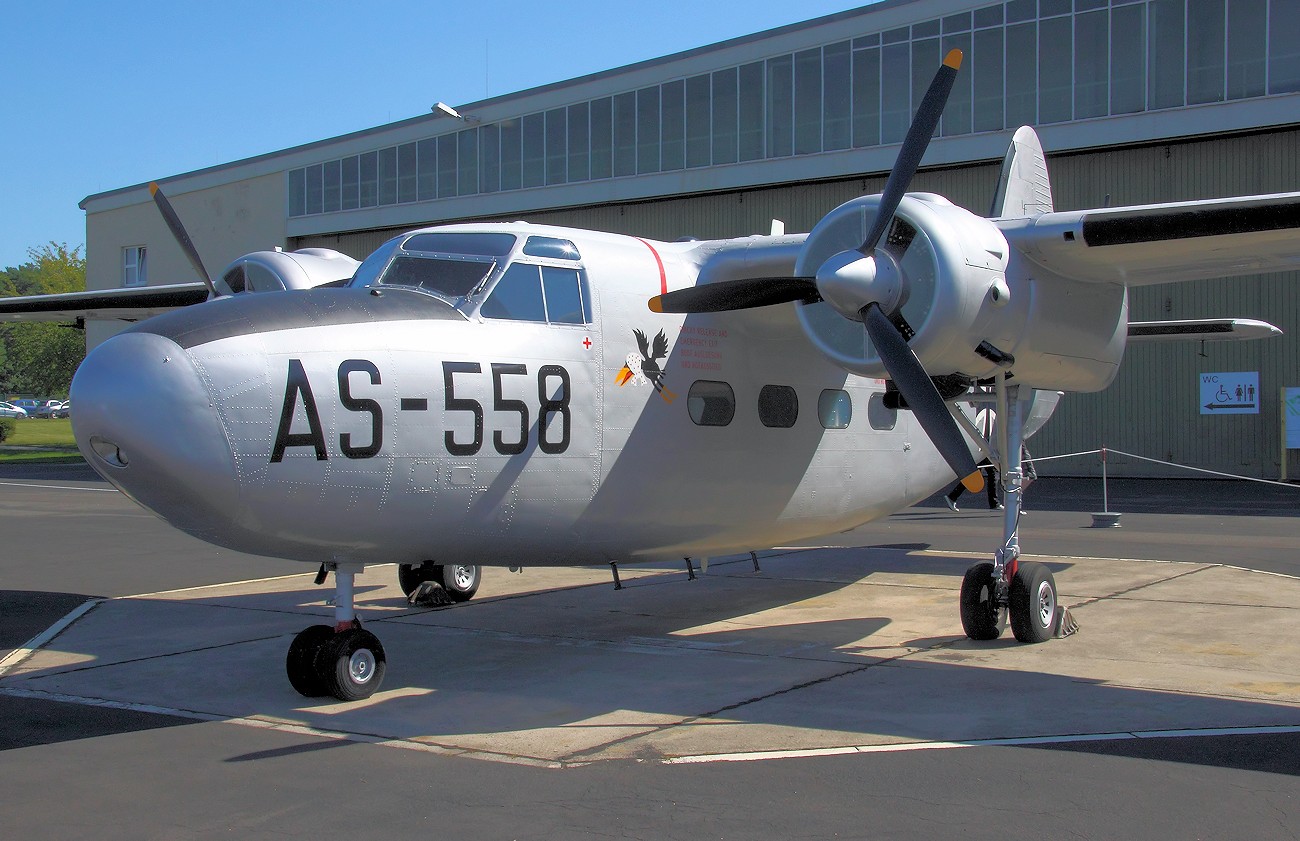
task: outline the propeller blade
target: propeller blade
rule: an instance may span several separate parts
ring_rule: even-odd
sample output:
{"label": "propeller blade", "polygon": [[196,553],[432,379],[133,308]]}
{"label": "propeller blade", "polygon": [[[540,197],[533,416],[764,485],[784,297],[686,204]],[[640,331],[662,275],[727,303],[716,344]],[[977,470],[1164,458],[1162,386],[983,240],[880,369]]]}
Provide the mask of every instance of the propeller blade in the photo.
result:
{"label": "propeller blade", "polygon": [[871,229],[858,251],[867,256],[880,244],[899,204],[918,168],[937,126],[952,88],[963,57],[961,50],[953,49],[946,56],[917,110],[886,183],[879,208]]}
{"label": "propeller blade", "polygon": [[150,183],[148,190],[171,232],[192,266],[208,288],[211,297],[218,297],[219,295],[211,278],[204,267],[198,253],[181,220],[157,183]]}
{"label": "propeller blade", "polygon": [[982,476],[971,455],[963,434],[934,384],[896,327],[878,304],[872,303],[862,309],[863,322],[869,336],[891,378],[926,433],[945,460],[970,491],[983,488]]}
{"label": "propeller blade", "polygon": [[665,293],[650,299],[648,305],[651,311],[659,313],[700,313],[738,310],[798,301],[813,302],[820,300],[815,279],[799,277],[776,277],[772,278],[749,278],[712,283]]}

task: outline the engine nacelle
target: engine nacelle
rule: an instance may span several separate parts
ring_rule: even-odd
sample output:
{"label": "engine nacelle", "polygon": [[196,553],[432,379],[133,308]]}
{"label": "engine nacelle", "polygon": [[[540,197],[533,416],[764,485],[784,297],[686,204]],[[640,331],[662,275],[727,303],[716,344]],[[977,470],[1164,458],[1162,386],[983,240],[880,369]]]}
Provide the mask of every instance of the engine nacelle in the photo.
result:
{"label": "engine nacelle", "polygon": [[290,252],[279,250],[253,252],[242,256],[227,266],[217,281],[218,289],[224,294],[307,289],[328,284],[340,285],[351,279],[360,262],[335,250],[319,248],[306,248]]}
{"label": "engine nacelle", "polygon": [[[931,377],[954,375],[981,380],[1004,371],[1021,384],[1064,391],[1094,391],[1105,387],[1114,377],[1123,351],[1127,319],[1125,288],[1119,285],[1076,282],[1054,276],[1035,279],[1024,271],[1025,262],[1011,248],[995,224],[933,194],[909,193],[902,200],[882,245],[896,261],[905,281],[900,314],[910,348]],[[835,363],[864,377],[889,377],[862,326],[824,302],[798,305],[798,316],[810,341]],[[816,276],[818,268],[835,255],[862,245],[881,201],[878,195],[853,199],[827,214],[807,237],[794,271],[797,276]]]}

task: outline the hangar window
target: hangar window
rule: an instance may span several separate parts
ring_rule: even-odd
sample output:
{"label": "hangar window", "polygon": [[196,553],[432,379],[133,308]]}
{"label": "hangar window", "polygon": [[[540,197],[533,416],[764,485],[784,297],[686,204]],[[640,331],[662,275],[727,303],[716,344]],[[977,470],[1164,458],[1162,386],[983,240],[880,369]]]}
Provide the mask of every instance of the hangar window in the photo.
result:
{"label": "hangar window", "polygon": [[726,426],[731,423],[735,412],[735,401],[734,392],[730,385],[724,382],[700,380],[693,383],[689,390],[687,404],[689,415],[695,424],[703,426]]}
{"label": "hangar window", "polygon": [[122,248],[122,287],[131,287],[147,285],[147,275],[146,246],[130,246]]}
{"label": "hangar window", "polygon": [[818,403],[818,413],[820,421],[824,429],[845,429],[850,425],[852,414],[852,403],[850,395],[846,391],[838,389],[826,389],[821,392]]}
{"label": "hangar window", "polygon": [[797,394],[794,388],[781,385],[765,385],[760,392],[758,400],[758,413],[760,421],[764,426],[774,428],[789,428],[794,426],[798,415],[798,403]]}

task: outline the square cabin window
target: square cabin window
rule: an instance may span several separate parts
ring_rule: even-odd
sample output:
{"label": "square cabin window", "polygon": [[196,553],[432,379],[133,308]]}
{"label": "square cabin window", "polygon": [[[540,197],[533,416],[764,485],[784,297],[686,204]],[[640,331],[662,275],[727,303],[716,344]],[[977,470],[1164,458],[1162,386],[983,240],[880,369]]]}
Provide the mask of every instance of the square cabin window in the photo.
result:
{"label": "square cabin window", "polygon": [[818,413],[821,424],[825,429],[845,429],[850,425],[852,414],[852,403],[850,395],[845,391],[837,389],[826,389],[821,392],[818,403]]}
{"label": "square cabin window", "polygon": [[147,285],[147,273],[146,246],[131,246],[122,248],[122,287],[135,287]]}

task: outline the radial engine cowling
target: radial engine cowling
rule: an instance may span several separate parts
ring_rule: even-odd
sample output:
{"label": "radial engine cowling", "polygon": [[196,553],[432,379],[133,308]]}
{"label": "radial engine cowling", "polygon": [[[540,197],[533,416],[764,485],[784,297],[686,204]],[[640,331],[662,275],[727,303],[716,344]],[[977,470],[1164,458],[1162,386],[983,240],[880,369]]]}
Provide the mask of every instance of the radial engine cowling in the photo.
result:
{"label": "radial engine cowling", "polygon": [[[960,374],[979,379],[1006,369],[1007,359],[997,361],[975,351],[981,344],[1006,353],[1020,341],[1020,331],[1014,325],[1024,323],[1023,307],[1014,306],[1006,278],[1008,244],[995,225],[934,194],[910,193],[903,197],[882,246],[897,263],[902,306],[893,319],[907,323],[901,330],[921,364],[931,376]],[[808,336],[823,353],[849,371],[868,377],[888,377],[887,371],[860,324],[853,320],[857,306],[838,300],[839,310],[826,301],[799,305],[799,317]],[[796,264],[796,276],[814,276],[832,257],[860,246],[877,213],[880,195],[852,199],[826,215],[809,234]]]}

